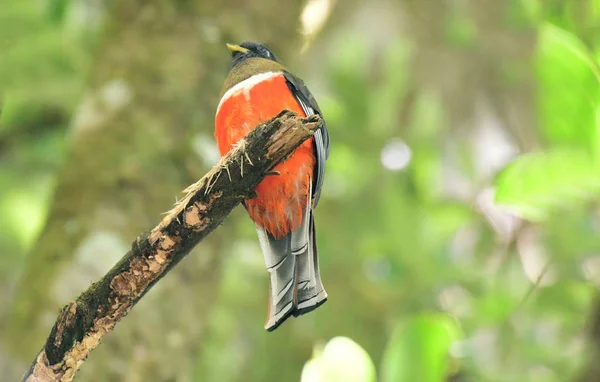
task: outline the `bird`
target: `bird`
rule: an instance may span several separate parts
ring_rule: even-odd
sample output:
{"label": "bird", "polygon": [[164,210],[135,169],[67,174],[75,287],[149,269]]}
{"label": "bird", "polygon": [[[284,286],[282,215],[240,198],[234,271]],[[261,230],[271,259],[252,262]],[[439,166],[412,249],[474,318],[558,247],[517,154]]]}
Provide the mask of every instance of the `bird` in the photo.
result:
{"label": "bird", "polygon": [[243,204],[255,226],[266,267],[269,273],[269,304],[267,317],[264,328],[271,333],[291,316],[297,317],[314,310],[327,301],[328,295],[321,280],[316,239],[314,212],[319,200],[324,179],[326,161],[330,151],[330,139],[328,130],[317,102],[302,80],[287,70],[267,46],[256,42],[246,41],[239,44],[225,44],[232,55],[229,70],[225,80],[215,118],[215,137],[221,157],[226,154],[257,125],[276,116],[285,109],[291,110],[301,117],[306,117],[316,114],[321,117],[322,124],[312,137],[299,146],[288,158],[276,166],[256,187],[252,198],[244,200]]}

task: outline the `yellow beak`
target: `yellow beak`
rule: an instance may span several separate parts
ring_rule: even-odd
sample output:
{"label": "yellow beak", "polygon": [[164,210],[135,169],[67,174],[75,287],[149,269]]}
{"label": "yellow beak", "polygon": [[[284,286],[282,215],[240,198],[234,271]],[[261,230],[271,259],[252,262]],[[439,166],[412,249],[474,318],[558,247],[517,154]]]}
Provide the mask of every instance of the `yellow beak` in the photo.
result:
{"label": "yellow beak", "polygon": [[249,50],[241,46],[233,44],[228,44],[230,43],[226,44],[227,47],[232,54],[236,52],[239,52],[243,54],[248,52]]}

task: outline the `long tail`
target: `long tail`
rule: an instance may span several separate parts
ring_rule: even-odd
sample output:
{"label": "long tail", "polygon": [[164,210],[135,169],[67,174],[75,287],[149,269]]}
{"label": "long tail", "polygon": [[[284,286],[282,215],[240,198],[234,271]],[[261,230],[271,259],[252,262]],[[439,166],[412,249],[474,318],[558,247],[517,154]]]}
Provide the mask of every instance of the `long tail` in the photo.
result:
{"label": "long tail", "polygon": [[301,226],[295,231],[281,239],[276,239],[263,228],[256,226],[267,269],[270,274],[270,288],[268,317],[264,327],[269,331],[273,331],[291,315],[298,316],[310,312],[324,303],[327,299],[327,294],[321,281],[318,260],[314,220],[310,201],[304,213]]}

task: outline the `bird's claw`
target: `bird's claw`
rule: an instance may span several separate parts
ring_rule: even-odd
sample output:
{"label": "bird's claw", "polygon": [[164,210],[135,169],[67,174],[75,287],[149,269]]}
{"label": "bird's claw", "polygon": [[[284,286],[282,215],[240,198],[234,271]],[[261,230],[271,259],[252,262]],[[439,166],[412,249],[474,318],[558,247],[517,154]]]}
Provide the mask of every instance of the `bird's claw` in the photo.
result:
{"label": "bird's claw", "polygon": [[241,197],[239,198],[246,199],[253,199],[258,197],[258,196],[257,192],[253,190],[247,194],[239,196]]}

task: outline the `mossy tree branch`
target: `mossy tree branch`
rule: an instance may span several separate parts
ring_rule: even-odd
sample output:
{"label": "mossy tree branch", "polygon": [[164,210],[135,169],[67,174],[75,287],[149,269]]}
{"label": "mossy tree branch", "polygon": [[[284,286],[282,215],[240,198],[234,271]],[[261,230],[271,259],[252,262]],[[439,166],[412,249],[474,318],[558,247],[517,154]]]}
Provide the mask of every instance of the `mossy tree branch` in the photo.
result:
{"label": "mossy tree branch", "polygon": [[217,227],[240,202],[252,195],[254,189],[267,174],[272,169],[318,129],[320,121],[316,115],[306,119],[298,119],[291,111],[284,111],[275,118],[260,125],[233,149],[205,176],[185,190],[186,196],[171,209],[159,224],[148,233],[140,235],[134,242],[130,251],[99,281],[93,284],[77,298],[62,309],[43,348],[25,376],[23,381],[71,381],[77,371],[88,355],[155,283],[159,280],[197,244]]}

